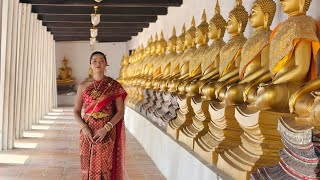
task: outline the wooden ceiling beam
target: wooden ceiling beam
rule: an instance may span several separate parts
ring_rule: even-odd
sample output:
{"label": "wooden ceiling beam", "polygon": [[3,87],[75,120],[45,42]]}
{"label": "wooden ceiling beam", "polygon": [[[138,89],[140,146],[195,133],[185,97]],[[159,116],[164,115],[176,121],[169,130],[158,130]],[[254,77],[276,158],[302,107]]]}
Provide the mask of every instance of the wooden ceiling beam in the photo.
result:
{"label": "wooden ceiling beam", "polygon": [[[109,16],[101,15],[101,21],[103,21],[105,23],[113,22],[113,23],[117,22],[118,23],[143,23],[147,22],[147,23],[151,22],[155,22],[157,20],[157,16]],[[88,15],[38,15],[38,19],[43,21],[44,22],[91,22],[91,17]]]}
{"label": "wooden ceiling beam", "polygon": [[177,7],[182,5],[182,0],[103,0],[102,2],[98,3],[94,2],[94,0],[20,0],[21,3],[27,3],[35,5],[54,5],[75,6],[92,6],[97,5],[101,6],[114,7],[166,7],[173,6]]}
{"label": "wooden ceiling beam", "polygon": [[[98,32],[104,32],[115,33],[113,32],[122,33],[133,33],[140,32],[144,29],[142,28],[100,28],[99,27]],[[73,32],[90,32],[90,28],[59,28],[51,27],[46,30],[50,31],[56,31]]]}
{"label": "wooden ceiling beam", "polygon": [[[73,28],[84,27],[91,28],[92,26],[93,25],[89,22],[85,23],[81,22],[43,22],[43,25],[48,27],[63,28]],[[149,27],[149,23],[108,23],[100,22],[100,24],[96,27],[101,28],[105,27],[116,28],[145,28]]]}
{"label": "wooden ceiling beam", "polygon": [[[90,37],[78,36],[55,36],[54,39],[56,41],[88,41],[89,43]],[[100,42],[125,42],[131,39],[131,37],[97,37],[97,41]]]}
{"label": "wooden ceiling beam", "polygon": [[[57,31],[51,31],[51,33],[55,36],[80,36],[89,35],[89,32],[73,32]],[[139,34],[137,32],[127,33],[111,32],[100,32],[99,30],[98,35],[99,36],[128,36],[135,36]]]}
{"label": "wooden ceiling beam", "polygon": [[[146,7],[100,7],[97,13],[103,14],[106,15],[129,16],[149,16],[162,15],[166,15],[167,13],[167,8],[163,7],[154,7],[150,8]],[[32,8],[32,12],[39,14],[50,14],[71,15],[89,15],[93,13],[94,12],[93,7],[89,6],[78,6],[73,7],[61,6],[39,5],[33,5]]]}

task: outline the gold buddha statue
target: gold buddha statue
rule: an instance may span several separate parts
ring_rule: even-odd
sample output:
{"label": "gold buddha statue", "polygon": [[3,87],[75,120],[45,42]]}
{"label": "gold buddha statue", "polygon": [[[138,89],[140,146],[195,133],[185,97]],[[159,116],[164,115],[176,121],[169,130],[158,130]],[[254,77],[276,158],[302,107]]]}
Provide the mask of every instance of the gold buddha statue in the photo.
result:
{"label": "gold buddha statue", "polygon": [[189,63],[189,77],[187,81],[186,82],[188,83],[185,88],[186,88],[186,95],[189,96],[195,96],[194,90],[198,90],[200,88],[195,87],[194,85],[198,82],[202,75],[201,67],[201,63],[209,58],[208,54],[209,50],[208,41],[209,41],[208,34],[209,29],[209,25],[206,21],[207,17],[206,16],[205,10],[204,9],[202,16],[202,21],[198,27],[196,29],[195,38],[195,42],[198,46],[198,47],[192,56],[192,58]]}
{"label": "gold buddha statue", "polygon": [[184,43],[186,50],[185,48],[184,52],[180,58],[179,56],[179,67],[180,77],[173,80],[171,84],[171,92],[174,91],[179,91],[180,94],[185,94],[185,87],[188,82],[190,82],[186,80],[189,79],[189,62],[192,60],[193,54],[196,50],[195,43],[195,39],[194,41],[196,29],[195,24],[195,20],[193,16],[190,29],[185,33],[185,39]]}
{"label": "gold buddha statue", "polygon": [[[238,84],[233,85],[228,89],[226,94],[225,101],[226,105],[230,105],[243,104],[247,97],[252,97],[256,90],[257,85],[262,82],[270,81],[271,77],[269,71],[269,51],[270,49],[269,40],[271,33],[270,27],[274,18],[276,10],[276,3],[272,0],[256,0],[253,4],[252,8],[252,12],[249,18],[251,25],[255,30],[250,37],[246,42],[243,47],[241,53],[241,59],[240,63],[239,74],[240,80]],[[251,84],[247,87],[245,86],[249,83]]]}
{"label": "gold buddha statue", "polygon": [[141,67],[141,73],[139,78],[140,80],[139,85],[141,88],[145,88],[146,82],[147,72],[147,68],[149,60],[152,56],[151,51],[151,46],[153,42],[152,36],[151,36],[148,41],[148,43],[144,51],[144,59],[142,63],[140,69]]}
{"label": "gold buddha statue", "polygon": [[201,93],[203,95],[202,98],[208,100],[214,100],[220,98],[219,96],[224,97],[225,93],[227,89],[227,86],[238,81],[239,79],[239,75],[238,77],[241,55],[241,50],[243,46],[247,39],[243,35],[243,31],[244,33],[248,20],[248,14],[242,4],[242,0],[237,0],[237,6],[229,13],[229,17],[226,28],[228,33],[232,36],[227,43],[223,47],[220,52],[220,61],[219,70],[220,78],[216,81],[212,81],[207,84],[203,86]]}
{"label": "gold buddha statue", "polygon": [[165,57],[161,66],[162,77],[162,81],[160,83],[160,91],[167,91],[168,89],[168,83],[173,79],[171,78],[170,77],[170,71],[171,65],[176,57],[177,55],[176,48],[177,40],[176,31],[175,27],[173,27],[172,34],[173,35],[169,38],[167,46],[167,53]]}
{"label": "gold buddha statue", "polygon": [[259,88],[255,100],[251,105],[255,108],[261,110],[271,109],[279,111],[288,111],[288,102],[289,98],[307,79],[310,80],[315,78],[315,64],[314,64],[317,51],[319,48],[319,40],[317,36],[317,22],[311,17],[306,15],[306,12],[309,8],[311,0],[298,1],[292,0],[283,0],[279,2],[284,12],[289,15],[288,19],[276,27],[271,36],[270,51],[269,59],[270,58],[269,70],[271,71],[272,80],[270,84],[262,84]]}
{"label": "gold buddha statue", "polygon": [[180,76],[180,63],[183,53],[184,55],[185,47],[186,47],[184,41],[185,43],[185,37],[186,29],[185,24],[183,24],[182,31],[180,35],[177,39],[176,46],[176,50],[178,53],[174,59],[172,60],[170,68],[170,79],[168,83],[168,91],[171,92],[176,92],[177,90],[177,80]]}
{"label": "gold buddha statue", "polygon": [[[128,54],[126,54],[123,57],[122,61],[121,59],[121,67],[119,77],[120,81],[121,80],[125,79],[127,75],[126,76],[127,71],[127,67],[129,64],[129,58]],[[92,78],[93,74],[92,68],[89,68],[89,71],[88,75],[89,73],[88,77],[91,78]]]}
{"label": "gold buddha statue", "polygon": [[164,38],[163,30],[162,32],[161,30],[160,38],[156,46],[156,54],[158,55],[156,59],[155,57],[153,68],[153,74],[152,72],[153,80],[152,84],[154,90],[159,90],[160,88],[160,84],[162,81],[163,73],[161,70],[161,68],[164,62],[164,59],[166,55],[167,42],[166,41]]}
{"label": "gold buddha statue", "polygon": [[[198,56],[195,54],[193,62],[197,62],[201,64],[194,65],[192,66],[196,68],[191,70],[191,76],[194,76],[196,72],[202,74],[201,79],[193,81],[186,86],[187,95],[192,96],[199,95],[199,91],[203,86],[207,82],[219,78],[219,68],[220,56],[219,56],[221,48],[225,45],[225,43],[222,38],[223,38],[225,31],[226,22],[220,13],[220,8],[218,0],[215,8],[215,13],[214,17],[210,20],[208,30],[206,30],[206,26],[204,22],[202,26],[200,26],[196,33],[196,41],[200,45],[199,49],[202,47],[206,47],[206,43],[202,44],[201,42],[208,42],[201,38],[206,36],[213,41],[211,45],[205,49],[203,53]],[[207,34],[203,35],[203,32],[207,32]],[[198,70],[201,69],[201,72]]]}
{"label": "gold buddha statue", "polygon": [[62,61],[62,67],[59,68],[58,72],[57,85],[74,85],[75,83],[74,78],[72,76],[72,70],[69,66],[68,68],[68,61],[64,56],[64,59]]}
{"label": "gold buddha statue", "polygon": [[152,81],[151,81],[152,79],[154,63],[156,63],[155,60],[156,58],[157,60],[158,54],[157,55],[156,51],[157,48],[156,48],[158,41],[158,35],[156,32],[155,38],[152,44],[151,45],[151,56],[146,63],[147,63],[146,68],[145,66],[146,77],[147,77],[146,79],[145,88],[148,89],[152,88]]}

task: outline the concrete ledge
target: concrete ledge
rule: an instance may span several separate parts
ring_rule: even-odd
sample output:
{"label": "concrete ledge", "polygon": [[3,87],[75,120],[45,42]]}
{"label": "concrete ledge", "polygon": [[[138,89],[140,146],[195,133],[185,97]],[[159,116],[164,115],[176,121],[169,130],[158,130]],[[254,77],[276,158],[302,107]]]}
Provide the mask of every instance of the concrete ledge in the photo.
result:
{"label": "concrete ledge", "polygon": [[127,128],[135,137],[144,148],[147,153],[151,158],[162,173],[168,180],[216,180],[225,179],[229,179],[224,173],[216,168],[216,166],[210,166],[203,161],[192,151],[187,150],[187,147],[171,138],[166,132],[162,130],[155,124],[150,121],[146,118],[141,115],[134,110],[126,106],[125,115],[125,123]]}

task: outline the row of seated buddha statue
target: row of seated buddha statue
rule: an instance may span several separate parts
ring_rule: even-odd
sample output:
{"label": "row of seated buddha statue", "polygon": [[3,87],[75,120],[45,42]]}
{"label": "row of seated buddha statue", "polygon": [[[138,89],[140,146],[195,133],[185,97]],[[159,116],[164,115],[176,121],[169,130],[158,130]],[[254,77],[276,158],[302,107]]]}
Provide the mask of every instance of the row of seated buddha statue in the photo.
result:
{"label": "row of seated buddha statue", "polygon": [[[166,44],[162,32],[159,41],[157,34],[154,41],[150,39],[145,49],[141,46],[134,51],[130,57],[125,57],[119,79],[129,93],[126,104],[153,121],[163,128],[175,139],[183,143],[208,163],[216,166],[234,179],[289,179],[293,178],[316,179],[320,177],[319,169],[320,159],[320,112],[319,108],[320,104],[320,78],[317,78],[317,70],[320,64],[317,60],[317,54],[320,47],[319,38],[320,27],[318,22],[306,14],[312,0],[280,0],[282,11],[289,15],[288,19],[281,23],[272,31],[270,27],[276,14],[276,3],[272,0],[255,0],[252,6],[252,11],[250,16],[242,4],[242,0],[236,0],[236,5],[230,13],[227,21],[221,16],[219,4],[217,0],[214,17],[207,24],[205,10],[200,25],[196,27],[194,17],[188,31],[184,25],[181,34],[178,38],[174,29],[171,37]],[[243,34],[249,20],[254,32],[247,39]],[[226,31],[232,36],[226,43],[222,40]],[[209,39],[213,40],[212,45],[208,45]]]}

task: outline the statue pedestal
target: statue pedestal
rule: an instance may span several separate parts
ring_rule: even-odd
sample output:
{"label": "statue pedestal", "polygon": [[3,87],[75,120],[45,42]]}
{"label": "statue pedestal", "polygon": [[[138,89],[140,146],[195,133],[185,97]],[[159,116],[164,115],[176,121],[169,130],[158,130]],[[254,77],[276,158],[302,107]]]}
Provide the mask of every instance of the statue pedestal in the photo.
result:
{"label": "statue pedestal", "polygon": [[178,139],[179,137],[179,131],[184,127],[191,124],[192,122],[191,118],[194,114],[191,108],[191,98],[184,95],[178,95],[178,99],[177,100],[180,108],[178,112],[177,110],[177,118],[169,122],[169,124],[167,128],[167,132],[175,139]]}
{"label": "statue pedestal", "polygon": [[183,143],[187,145],[192,151],[194,147],[194,141],[193,137],[188,137],[185,133],[184,134],[182,130],[180,130],[178,140]]}
{"label": "statue pedestal", "polygon": [[244,132],[241,136],[241,144],[237,147],[233,149],[227,149],[224,153],[219,155],[217,164],[218,168],[224,171],[234,178],[244,179],[248,179],[252,171],[256,171],[257,167],[263,167],[269,165],[277,164],[280,159],[278,153],[279,150],[283,147],[280,136],[277,130],[278,120],[281,117],[293,117],[292,114],[285,113],[281,113],[269,111],[263,111],[255,112],[245,107],[237,107],[235,114],[236,118]]}
{"label": "statue pedestal", "polygon": [[198,137],[203,135],[207,133],[208,131],[209,113],[208,111],[209,103],[208,101],[204,101],[199,97],[193,97],[191,103],[192,108],[195,115],[191,118],[192,120],[192,124],[183,128],[180,134],[182,133],[184,137],[180,140],[183,142],[193,149],[194,149],[194,142]]}
{"label": "statue pedestal", "polygon": [[268,177],[272,179],[276,179],[278,174],[282,174],[280,176],[288,179],[293,177],[296,179],[316,179],[320,177],[319,169],[320,157],[320,151],[319,147],[320,141],[320,123],[315,121],[311,119],[289,118],[280,118],[278,125],[278,130],[281,135],[284,148],[280,150],[280,162],[278,165],[259,168],[257,173],[253,173],[251,176],[252,179],[264,179]]}
{"label": "statue pedestal", "polygon": [[241,142],[240,136],[243,132],[235,118],[234,114],[235,112],[235,106],[229,106],[225,107],[217,102],[211,102],[209,106],[209,110],[211,121],[208,123],[209,131],[197,138],[195,142],[195,152],[206,161],[212,164],[216,164],[217,162],[218,154],[223,152],[226,149],[234,148],[238,146]]}
{"label": "statue pedestal", "polygon": [[58,95],[66,95],[70,93],[76,93],[75,89],[74,91],[75,84],[66,84],[62,85],[57,85],[57,91]]}

